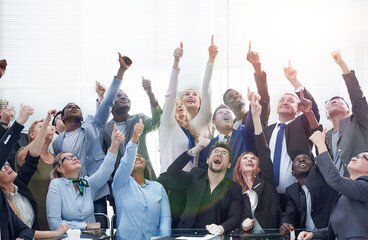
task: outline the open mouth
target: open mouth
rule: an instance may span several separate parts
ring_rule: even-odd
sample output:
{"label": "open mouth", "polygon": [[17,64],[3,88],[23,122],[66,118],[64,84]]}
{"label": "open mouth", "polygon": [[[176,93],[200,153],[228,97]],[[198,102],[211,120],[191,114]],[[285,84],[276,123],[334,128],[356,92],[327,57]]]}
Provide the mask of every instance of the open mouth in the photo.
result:
{"label": "open mouth", "polygon": [[231,120],[230,119],[230,117],[226,115],[223,117],[224,122],[225,121]]}
{"label": "open mouth", "polygon": [[300,163],[299,166],[301,168],[306,168],[307,166],[308,165],[304,163]]}
{"label": "open mouth", "polygon": [[221,164],[221,161],[219,159],[215,159],[217,160],[214,160],[214,162],[216,165]]}
{"label": "open mouth", "polygon": [[246,163],[246,165],[244,166],[250,167],[254,167],[254,164],[252,163]]}
{"label": "open mouth", "polygon": [[141,164],[143,162],[141,160],[137,160],[136,159],[135,164]]}

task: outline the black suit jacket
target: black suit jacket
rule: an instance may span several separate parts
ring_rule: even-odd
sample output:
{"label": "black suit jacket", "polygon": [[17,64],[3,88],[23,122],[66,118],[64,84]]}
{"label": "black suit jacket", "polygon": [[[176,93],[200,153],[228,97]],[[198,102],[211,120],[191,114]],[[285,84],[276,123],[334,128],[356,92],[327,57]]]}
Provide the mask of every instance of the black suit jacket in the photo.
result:
{"label": "black suit jacket", "polygon": [[[189,172],[181,171],[192,158],[187,152],[183,152],[170,166],[165,175],[165,180],[162,179],[161,183],[170,185],[178,189],[185,190],[187,199],[185,208],[180,218],[178,228],[192,228],[195,222],[197,211],[200,205],[205,189],[207,176],[208,176],[207,171],[199,168],[194,168]],[[238,228],[240,223],[241,211],[241,187],[230,179],[224,178],[225,183],[228,189],[226,193],[220,201],[220,203],[215,205],[218,218],[214,224],[222,225],[225,231],[224,232]]]}
{"label": "black suit jacket", "polygon": [[39,163],[40,156],[34,157],[31,156],[28,151],[26,158],[25,157],[25,162],[21,167],[18,172],[18,175],[14,181],[14,183],[18,188],[18,192],[29,200],[35,215],[34,223],[33,224],[32,229],[36,230],[40,230],[38,219],[38,214],[37,203],[27,185],[30,181],[32,177],[37,169],[38,161]]}
{"label": "black suit jacket", "polygon": [[[308,121],[305,115],[303,113],[295,119],[285,127],[285,134],[287,149],[288,154],[293,161],[297,155],[302,154],[306,154],[310,156],[313,156],[311,149],[313,144],[309,139],[312,133],[310,129]],[[303,91],[304,95],[304,98],[308,99],[312,101],[312,109],[318,122],[320,118],[318,107],[314,99],[307,89],[305,87]],[[276,123],[265,128],[264,130],[267,141],[269,144],[272,133],[276,126]],[[297,93],[299,97],[300,97],[300,93]]]}
{"label": "black suit jacket", "polygon": [[17,238],[21,238],[29,240],[33,239],[33,233],[15,214],[9,206],[8,203],[5,193],[0,189],[0,211],[1,221],[0,219],[1,239],[4,240],[12,240]]}
{"label": "black suit jacket", "polygon": [[[322,175],[317,165],[314,165],[311,169],[307,177],[305,178],[304,183],[311,195],[312,206],[311,207],[311,216],[316,228],[319,229],[327,227],[330,215],[330,211],[332,206],[338,195],[338,192],[333,189],[327,184]],[[282,219],[282,223],[287,223],[292,224],[296,228],[305,228],[306,220],[306,210],[307,210],[305,194],[301,187],[299,183],[294,183],[287,188],[285,193],[288,200],[285,212]]]}
{"label": "black suit jacket", "polygon": [[[253,183],[252,189],[257,193],[258,197],[258,203],[254,213],[255,217],[262,228],[275,228],[279,227],[280,222],[282,214],[277,192],[275,187],[274,180],[273,166],[270,157],[270,151],[267,144],[263,133],[259,135],[255,135],[256,147],[258,153],[259,161],[260,172],[256,176]],[[242,222],[247,218],[253,218],[251,214],[251,205],[247,194],[243,194],[242,218]]]}

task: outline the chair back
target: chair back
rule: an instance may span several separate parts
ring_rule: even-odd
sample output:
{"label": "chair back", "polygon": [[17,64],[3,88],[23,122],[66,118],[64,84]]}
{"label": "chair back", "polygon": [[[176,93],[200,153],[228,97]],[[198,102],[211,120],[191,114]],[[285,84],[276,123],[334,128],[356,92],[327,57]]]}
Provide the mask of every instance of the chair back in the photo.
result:
{"label": "chair back", "polygon": [[106,214],[102,213],[94,213],[94,214],[96,221],[96,222],[100,222],[102,230],[103,229],[110,229],[110,222],[109,218]]}

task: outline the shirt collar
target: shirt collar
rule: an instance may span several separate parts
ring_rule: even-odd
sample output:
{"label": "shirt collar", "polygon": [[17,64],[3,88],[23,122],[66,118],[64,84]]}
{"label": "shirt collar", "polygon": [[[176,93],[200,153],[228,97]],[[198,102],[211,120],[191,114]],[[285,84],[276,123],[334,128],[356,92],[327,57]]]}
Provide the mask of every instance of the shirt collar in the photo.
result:
{"label": "shirt collar", "polygon": [[[219,134],[219,140],[220,142],[224,142],[224,139],[225,135],[220,133]],[[228,134],[230,137],[231,139],[232,131]]]}

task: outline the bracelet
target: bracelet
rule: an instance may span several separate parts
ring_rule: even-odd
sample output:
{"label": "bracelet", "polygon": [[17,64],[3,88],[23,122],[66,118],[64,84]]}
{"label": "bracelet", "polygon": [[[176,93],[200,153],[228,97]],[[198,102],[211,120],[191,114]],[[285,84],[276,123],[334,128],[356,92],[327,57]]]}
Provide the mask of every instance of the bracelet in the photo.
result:
{"label": "bracelet", "polygon": [[7,123],[0,121],[0,125],[8,126],[8,123]]}

